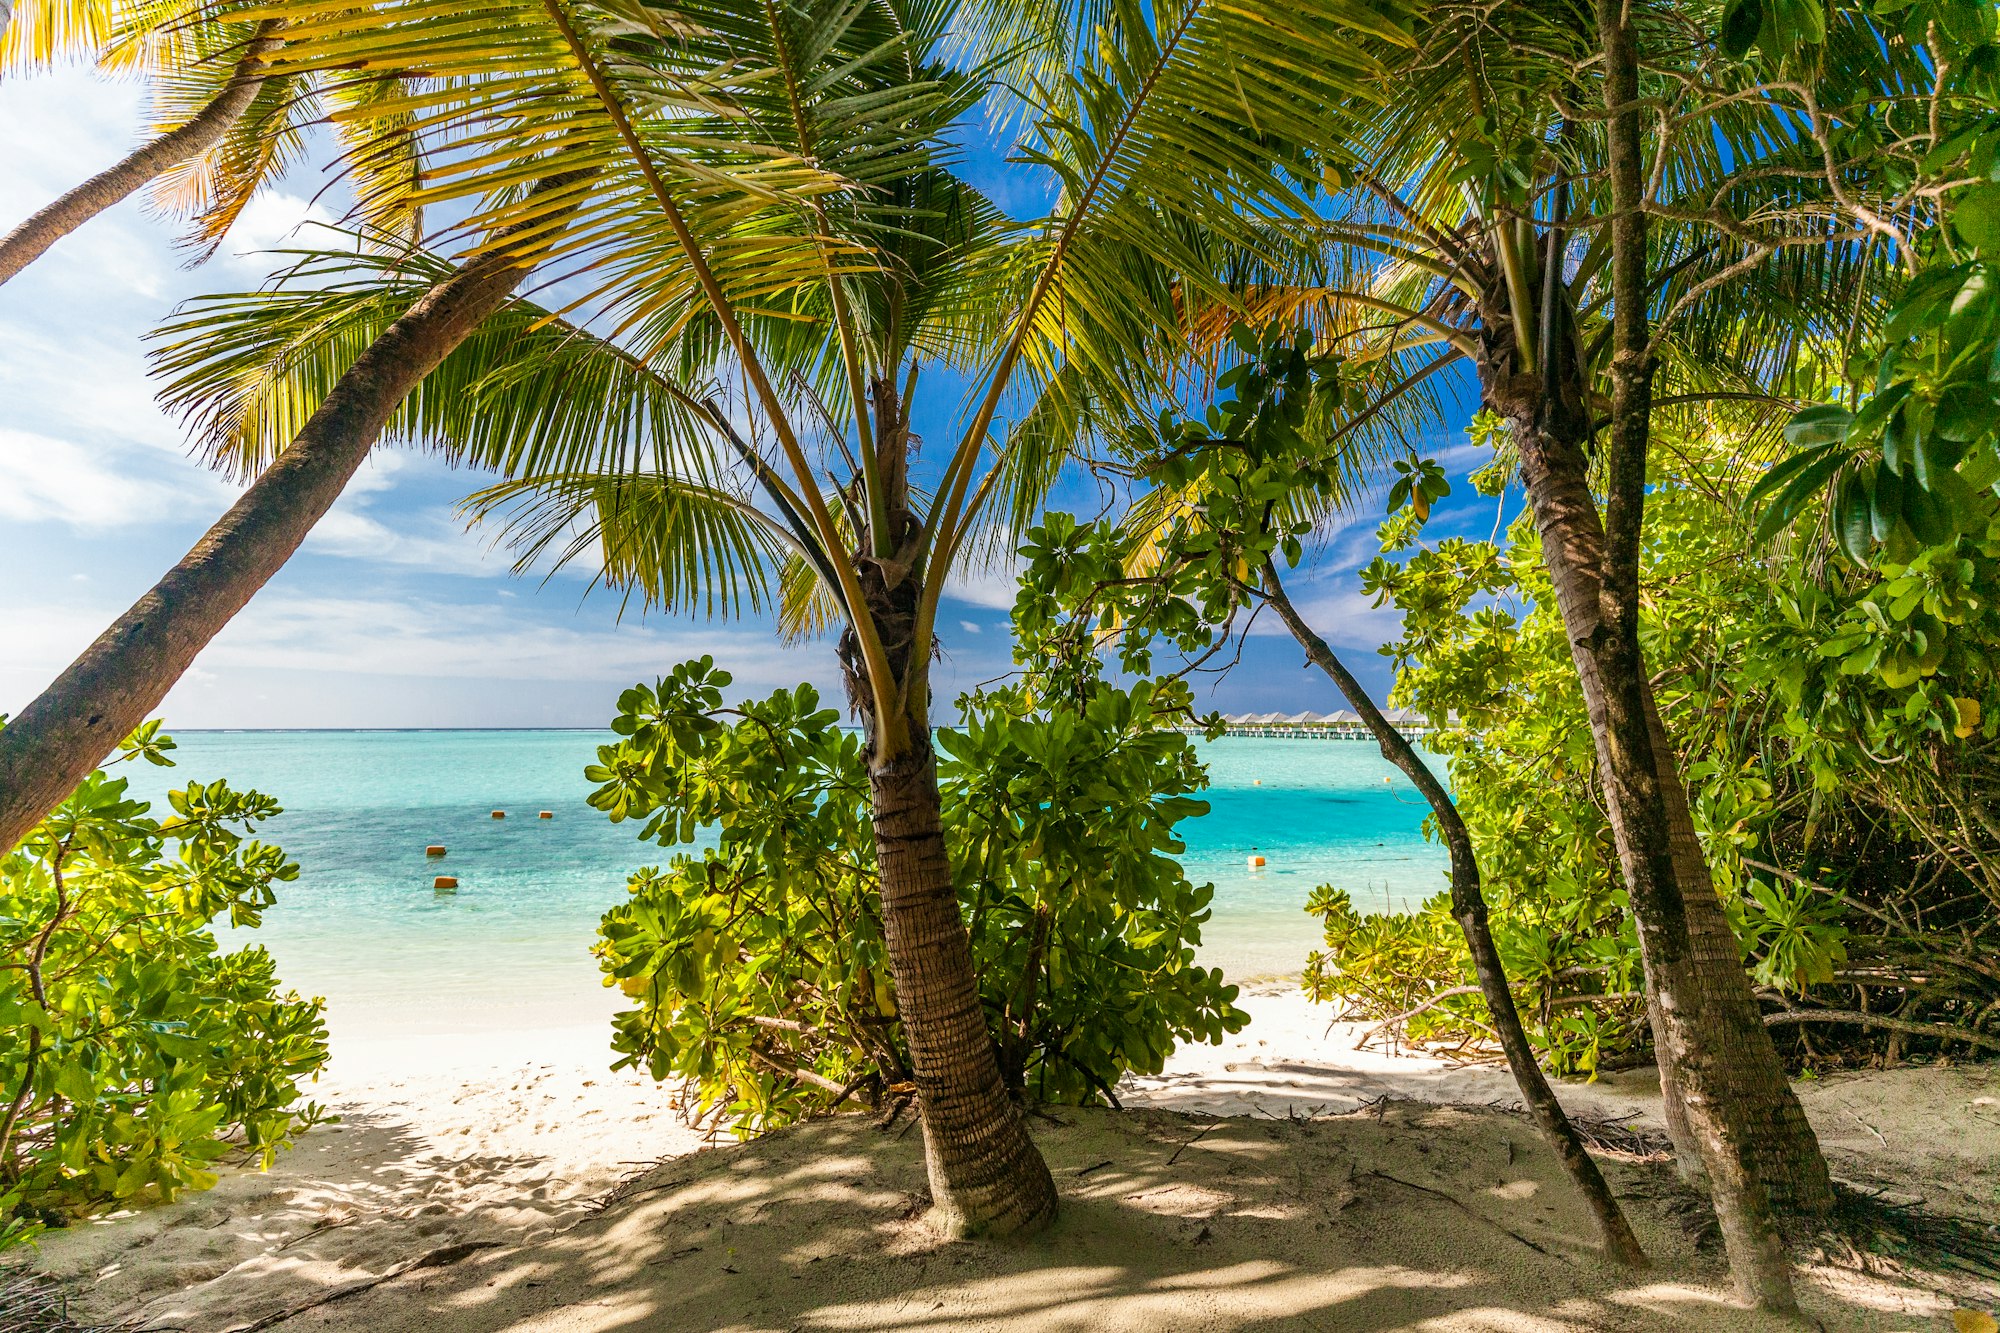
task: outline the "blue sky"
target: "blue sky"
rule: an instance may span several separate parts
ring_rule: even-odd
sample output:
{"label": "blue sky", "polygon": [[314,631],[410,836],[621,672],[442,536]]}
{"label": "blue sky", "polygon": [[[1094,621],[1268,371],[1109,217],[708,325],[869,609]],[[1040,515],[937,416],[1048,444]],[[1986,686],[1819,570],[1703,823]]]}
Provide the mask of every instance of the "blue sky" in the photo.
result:
{"label": "blue sky", "polygon": [[[452,512],[455,502],[485,479],[415,452],[382,448],[299,554],[206,651],[160,709],[170,727],[594,726],[608,719],[621,688],[705,652],[757,692],[810,679],[829,690],[835,677],[830,644],[782,647],[765,623],[722,623],[621,609],[617,594],[589,593],[584,572],[521,578]],[[236,489],[189,458],[182,429],[153,405],[142,336],[189,295],[254,288],[271,266],[258,249],[312,241],[311,222],[334,220],[312,197],[322,182],[312,163],[256,202],[214,260],[190,271],[172,245],[174,229],[135,199],[95,220],[0,289],[0,713],[19,710],[196,540],[233,500]],[[141,131],[145,97],[141,86],[75,71],[0,83],[0,232],[127,150]],[[1373,556],[1372,519],[1326,534],[1322,550],[1293,578],[1294,597],[1381,698],[1390,680],[1374,648],[1393,633],[1393,620],[1359,596],[1353,572]],[[944,616],[939,698],[1007,670],[1011,576],[1004,568],[961,579]],[[1339,696],[1280,633],[1255,634],[1235,672],[1202,691],[1222,709],[1335,709]],[[1494,506],[1461,486],[1433,523],[1433,531],[1490,532]],[[977,173],[1012,207],[1032,202],[1037,182],[994,160]],[[917,429],[942,440],[959,404],[955,394],[935,393],[918,406]]]}

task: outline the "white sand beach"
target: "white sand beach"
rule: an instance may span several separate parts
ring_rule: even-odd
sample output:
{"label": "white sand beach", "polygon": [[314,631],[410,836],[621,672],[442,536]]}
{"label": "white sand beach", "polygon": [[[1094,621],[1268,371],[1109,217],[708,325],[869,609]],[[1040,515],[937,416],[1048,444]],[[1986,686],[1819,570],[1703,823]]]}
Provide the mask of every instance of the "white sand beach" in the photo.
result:
{"label": "white sand beach", "polygon": [[[316,1093],[342,1120],[310,1132],[268,1172],[233,1167],[213,1191],[46,1236],[31,1262],[76,1287],[75,1316],[192,1333],[245,1333],[269,1327],[327,1330],[1085,1329],[1608,1329],[1781,1327],[1730,1305],[1719,1255],[1698,1249],[1665,1168],[1612,1161],[1608,1168],[1657,1264],[1639,1275],[1608,1267],[1590,1247],[1586,1218],[1526,1120],[1495,1110],[1516,1100],[1506,1071],[1352,1049],[1356,1033],[1289,989],[1246,996],[1253,1023],[1224,1046],[1183,1048],[1163,1073],[1120,1089],[1127,1112],[1057,1109],[1034,1126],[1066,1198],[1054,1232],[1022,1246],[941,1242],[923,1224],[920,1134],[853,1115],[707,1152],[650,1079],[608,1072],[602,1025],[405,1038],[374,1034],[336,1041],[336,1065]],[[2000,1217],[2000,1067],[1989,1065],[1828,1077],[1799,1085],[1838,1176],[1970,1217]],[[1803,1298],[1829,1329],[1945,1328],[1955,1293],[1838,1268],[1808,1268]],[[1575,1112],[1654,1125],[1657,1094],[1644,1070],[1562,1089]]]}

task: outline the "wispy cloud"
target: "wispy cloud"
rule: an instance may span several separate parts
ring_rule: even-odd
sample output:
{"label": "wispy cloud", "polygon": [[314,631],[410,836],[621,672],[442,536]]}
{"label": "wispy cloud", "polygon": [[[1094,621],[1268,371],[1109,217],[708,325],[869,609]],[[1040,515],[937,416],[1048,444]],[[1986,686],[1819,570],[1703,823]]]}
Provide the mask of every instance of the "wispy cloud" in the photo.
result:
{"label": "wispy cloud", "polygon": [[1020,576],[1026,565],[1018,556],[1009,555],[984,567],[966,564],[955,569],[946,587],[946,594],[956,601],[973,606],[1010,611],[1016,601]]}
{"label": "wispy cloud", "polygon": [[100,450],[67,440],[0,426],[0,517],[21,523],[58,522],[89,531],[122,528],[223,512],[234,499],[235,492],[218,478],[184,462],[160,457],[133,456],[129,450]]}
{"label": "wispy cloud", "polygon": [[659,672],[686,658],[709,654],[739,669],[739,684],[765,686],[794,683],[827,656],[813,649],[779,649],[762,628],[633,624],[596,627],[524,622],[513,608],[397,598],[347,597],[295,597],[254,604],[221,634],[203,660],[209,668],[284,668],[475,679],[483,677],[633,679]]}

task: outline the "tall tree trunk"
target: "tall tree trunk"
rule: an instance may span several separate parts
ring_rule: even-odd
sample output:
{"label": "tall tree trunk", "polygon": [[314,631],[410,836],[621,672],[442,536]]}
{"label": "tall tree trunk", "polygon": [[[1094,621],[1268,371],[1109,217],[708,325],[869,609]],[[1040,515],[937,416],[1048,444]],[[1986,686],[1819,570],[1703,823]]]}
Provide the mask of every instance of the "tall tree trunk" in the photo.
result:
{"label": "tall tree trunk", "polygon": [[4,284],[61,239],[172,168],[215,145],[250,106],[266,76],[266,58],[280,47],[277,20],[266,20],[247,45],[228,84],[190,121],[144,144],[108,170],[86,180],[23,221],[0,241],[0,284]]}
{"label": "tall tree trunk", "polygon": [[1653,374],[1648,312],[1649,282],[1637,52],[1623,0],[1597,0],[1611,191],[1612,358],[1606,513],[1602,525],[1588,491],[1582,443],[1537,431],[1521,448],[1548,564],[1590,710],[1607,800],[1648,974],[1648,1001],[1661,1060],[1709,1181],[1739,1292],[1766,1309],[1796,1310],[1789,1260],[1773,1207],[1780,1195],[1810,1208],[1831,1199],[1824,1161],[1776,1057],[1736,950],[1726,926],[1696,837],[1674,754],[1659,716],[1639,642],[1640,558]]}
{"label": "tall tree trunk", "polygon": [[[1526,483],[1589,716],[1604,794],[1637,929],[1647,984],[1647,1003],[1666,1097],[1681,1109],[1676,1122],[1708,1176],[1737,1282],[1746,1297],[1776,1309],[1791,1304],[1789,1266],[1772,1218],[1772,1162],[1755,1158],[1757,1122],[1771,1122],[1773,1109],[1796,1102],[1760,1020],[1732,939],[1727,959],[1698,958],[1692,945],[1687,903],[1695,894],[1715,895],[1705,873],[1685,894],[1673,850],[1672,819],[1654,752],[1652,707],[1635,637],[1623,641],[1607,621],[1602,595],[1603,530],[1574,444],[1515,422]],[[1752,1031],[1745,1030],[1730,999],[1733,991],[1749,1006]]]}
{"label": "tall tree trunk", "polygon": [[[430,289],[357,357],[290,444],[191,551],[0,732],[0,852],[10,849],[78,784],[160,702],[202,649],[286,562],[344,489],[398,406],[432,369],[508,299],[545,245],[555,219],[546,216],[533,223],[537,239],[522,247],[491,250]],[[571,209],[581,202],[585,181],[559,176],[536,188],[569,192]]]}
{"label": "tall tree trunk", "polygon": [[1262,572],[1264,594],[1312,662],[1330,677],[1372,732],[1384,757],[1408,777],[1428,802],[1450,853],[1452,910],[1466,938],[1480,990],[1523,1100],[1540,1133],[1557,1155],[1589,1206],[1606,1254],[1618,1262],[1639,1268],[1648,1261],[1600,1170],[1582,1142],[1540,1068],[1524,1028],[1491,933],[1477,861],[1468,832],[1448,792],[1398,729],[1382,714],[1364,688],[1294,607],[1273,564],[1267,560]]}
{"label": "tall tree trunk", "polygon": [[874,384],[875,432],[884,461],[885,510],[895,557],[876,559],[872,532],[855,533],[857,572],[876,628],[896,687],[882,695],[901,700],[903,744],[890,746],[874,704],[877,696],[851,630],[842,637],[840,654],[848,697],[867,725],[873,824],[886,944],[924,1125],[934,1225],[949,1235],[1019,1235],[1038,1230],[1053,1219],[1058,1204],[1053,1180],[1003,1079],[997,1048],[986,1022],[970,945],[942,832],[942,811],[929,718],[928,668],[933,645],[915,643],[916,614],[924,577],[920,527],[910,510],[903,461],[908,446],[907,415],[891,379]]}

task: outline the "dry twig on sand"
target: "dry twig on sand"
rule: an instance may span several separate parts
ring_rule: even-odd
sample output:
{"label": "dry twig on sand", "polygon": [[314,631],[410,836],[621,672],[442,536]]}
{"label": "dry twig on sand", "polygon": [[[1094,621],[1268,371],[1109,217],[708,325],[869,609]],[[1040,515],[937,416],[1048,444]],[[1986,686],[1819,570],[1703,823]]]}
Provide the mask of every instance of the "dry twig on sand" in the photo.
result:
{"label": "dry twig on sand", "polygon": [[68,1317],[66,1293],[57,1284],[40,1275],[22,1270],[0,1271],[0,1333],[117,1333],[112,1326],[79,1324]]}

